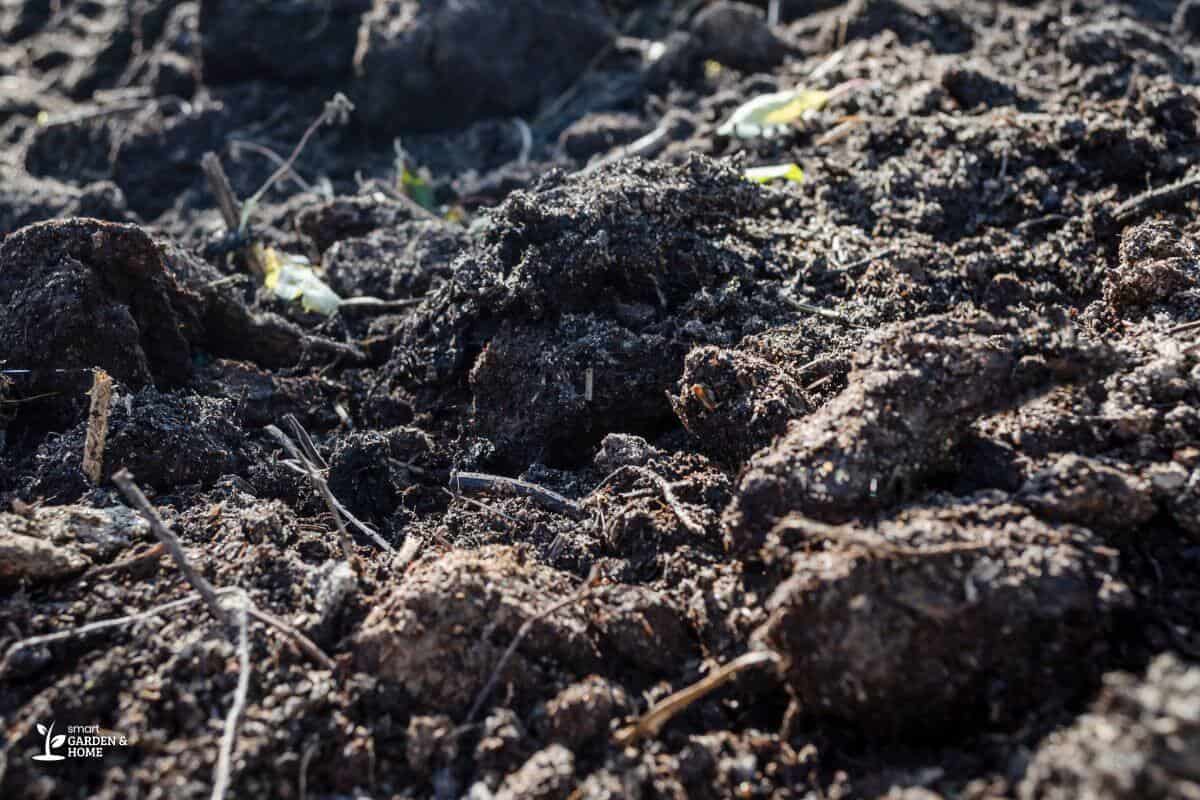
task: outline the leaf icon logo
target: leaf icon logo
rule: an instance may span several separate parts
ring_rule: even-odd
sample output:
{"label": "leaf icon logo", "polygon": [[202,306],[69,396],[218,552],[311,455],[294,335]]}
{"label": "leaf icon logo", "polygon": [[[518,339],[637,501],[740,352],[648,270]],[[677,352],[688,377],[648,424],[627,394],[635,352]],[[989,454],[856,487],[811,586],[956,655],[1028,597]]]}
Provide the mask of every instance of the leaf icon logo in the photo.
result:
{"label": "leaf icon logo", "polygon": [[51,735],[54,727],[54,721],[48,727],[40,723],[36,723],[36,729],[44,738],[44,749],[43,753],[33,756],[33,760],[44,761],[57,761],[64,760],[65,756],[55,754],[51,752],[51,748],[56,748],[62,746],[66,740],[66,736],[61,734],[54,736]]}

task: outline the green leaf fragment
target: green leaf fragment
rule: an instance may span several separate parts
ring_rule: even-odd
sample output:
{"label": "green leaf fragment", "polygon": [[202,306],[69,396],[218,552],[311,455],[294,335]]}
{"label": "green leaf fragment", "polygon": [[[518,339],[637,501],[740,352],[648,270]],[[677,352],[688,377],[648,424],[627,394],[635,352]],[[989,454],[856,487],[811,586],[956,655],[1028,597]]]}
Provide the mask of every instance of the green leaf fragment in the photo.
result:
{"label": "green leaf fragment", "polygon": [[435,211],[437,203],[434,190],[427,179],[406,167],[402,171],[400,177],[400,187],[404,193],[420,205],[428,210]]}

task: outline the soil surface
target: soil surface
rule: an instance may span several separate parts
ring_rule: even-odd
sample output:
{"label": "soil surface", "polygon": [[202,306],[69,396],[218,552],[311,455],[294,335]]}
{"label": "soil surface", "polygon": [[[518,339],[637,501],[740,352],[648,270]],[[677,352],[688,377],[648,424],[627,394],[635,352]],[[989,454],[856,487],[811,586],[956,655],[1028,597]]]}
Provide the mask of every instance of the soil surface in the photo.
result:
{"label": "soil surface", "polygon": [[[279,2],[34,0],[0,7],[0,795],[27,798],[186,798],[227,797],[360,798],[1179,798],[1200,796],[1200,1],[782,0],[776,9],[724,0],[283,0]],[[129,469],[198,573],[220,591],[218,620],[111,478]],[[798,119],[750,132],[722,125],[746,100],[799,87],[829,93]],[[342,301],[332,314],[278,293],[262,272],[303,258]],[[214,152],[246,214],[228,220],[201,163]],[[794,163],[804,179],[751,182],[747,168]],[[98,753],[71,752],[74,725],[106,738]],[[258,199],[248,202],[304,137],[305,147]],[[89,394],[100,369],[113,380],[108,404]]]}

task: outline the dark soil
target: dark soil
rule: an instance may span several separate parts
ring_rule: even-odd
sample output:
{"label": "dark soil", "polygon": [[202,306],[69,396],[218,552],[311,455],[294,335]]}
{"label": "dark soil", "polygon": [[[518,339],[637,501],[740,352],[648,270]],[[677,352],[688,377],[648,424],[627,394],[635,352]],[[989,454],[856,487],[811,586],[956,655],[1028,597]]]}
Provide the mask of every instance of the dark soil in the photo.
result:
{"label": "dark soil", "polygon": [[[46,643],[23,640],[151,610],[193,590],[110,480],[127,467],[204,576],[307,635],[329,662],[256,621],[249,626],[250,682],[230,768],[229,797],[648,798],[1200,798],[1200,29],[1200,2],[782,0],[778,25],[768,25],[765,2],[654,0],[320,0],[160,2],[43,1],[0,4],[0,769],[0,797],[209,798],[239,678],[238,635],[199,604]],[[215,152],[243,202],[274,172],[337,91],[356,105],[347,122],[322,125],[236,233],[228,230],[200,163]],[[824,108],[755,140],[717,132],[743,101],[798,86],[837,92]],[[256,247],[307,258],[345,303],[330,317],[278,297],[256,275]],[[333,510],[289,459],[269,426],[311,434],[313,464],[357,524],[347,559]],[[762,660],[658,726],[631,727],[643,713],[742,655]],[[83,470],[94,369],[114,380],[99,484]],[[85,724],[126,740],[95,757],[36,761],[55,734]],[[795,161],[804,181],[748,182],[744,169]]]}

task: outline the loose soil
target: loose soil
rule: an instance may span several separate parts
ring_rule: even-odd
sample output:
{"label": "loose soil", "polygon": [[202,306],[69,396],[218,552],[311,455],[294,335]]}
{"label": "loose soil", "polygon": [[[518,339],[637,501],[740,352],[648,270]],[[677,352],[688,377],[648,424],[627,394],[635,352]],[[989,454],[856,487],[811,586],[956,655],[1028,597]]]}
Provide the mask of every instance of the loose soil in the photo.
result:
{"label": "loose soil", "polygon": [[[301,0],[283,2],[63,0],[0,7],[0,704],[0,796],[39,798],[209,798],[239,677],[238,636],[198,604],[45,644],[22,640],[146,611],[193,591],[143,518],[126,506],[110,477],[129,468],[201,574],[301,631],[333,661],[315,658],[273,628],[251,623],[249,689],[230,768],[230,797],[647,798],[1194,798],[1200,795],[1200,125],[1200,2],[782,0],[778,25],[767,25],[765,2]],[[322,126],[236,236],[227,230],[200,163],[214,151],[243,201],[268,178],[337,91],[357,106],[346,124]],[[254,276],[248,242],[309,259],[342,298],[374,298],[326,317],[277,297]],[[757,139],[722,136],[720,126],[746,99],[798,86],[838,92],[823,108]],[[311,435],[311,459],[338,502],[376,535],[352,525],[353,558],[342,552],[335,515],[268,427]],[[631,727],[648,710],[749,651],[770,653],[663,724]],[[99,485],[84,476],[92,374],[101,368],[115,386]],[[126,738],[99,757],[39,762],[51,721]],[[804,181],[750,182],[745,168],[796,162]]]}

